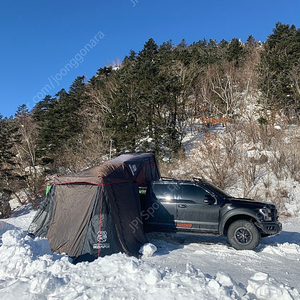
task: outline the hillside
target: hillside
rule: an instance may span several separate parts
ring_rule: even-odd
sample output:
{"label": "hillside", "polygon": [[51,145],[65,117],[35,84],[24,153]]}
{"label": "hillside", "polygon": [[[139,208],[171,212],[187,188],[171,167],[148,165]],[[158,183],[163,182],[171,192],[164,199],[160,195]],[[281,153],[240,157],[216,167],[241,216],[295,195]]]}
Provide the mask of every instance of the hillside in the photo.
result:
{"label": "hillside", "polygon": [[[69,90],[63,89],[54,95],[43,94],[31,110],[25,105],[20,106],[12,118],[0,118],[0,209],[1,217],[9,216],[11,212],[10,204],[12,199],[20,205],[39,192],[53,174],[66,174],[97,165],[122,151],[154,150],[159,158],[163,176],[203,177],[235,195],[270,201],[278,205],[282,216],[296,215],[299,211],[299,184],[300,180],[299,127],[300,30],[293,25],[276,23],[273,32],[263,44],[250,35],[245,43],[236,38],[229,41],[200,40],[189,45],[183,40],[178,46],[169,41],[158,45],[151,37],[139,52],[131,51],[118,66],[108,66],[101,68],[90,80],[81,75],[75,79]],[[36,197],[33,206],[39,204]]]}

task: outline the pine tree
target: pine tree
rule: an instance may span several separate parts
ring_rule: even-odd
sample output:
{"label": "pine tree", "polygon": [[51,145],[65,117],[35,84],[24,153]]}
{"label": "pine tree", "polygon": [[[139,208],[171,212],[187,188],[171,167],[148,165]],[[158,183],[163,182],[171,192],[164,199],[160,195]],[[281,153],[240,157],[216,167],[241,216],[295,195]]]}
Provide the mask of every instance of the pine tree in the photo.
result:
{"label": "pine tree", "polygon": [[227,53],[227,58],[229,62],[232,62],[232,60],[235,64],[235,66],[239,66],[241,63],[244,56],[244,50],[242,45],[239,39],[235,38],[231,40],[228,46]]}
{"label": "pine tree", "polygon": [[33,117],[36,121],[38,125],[39,138],[39,155],[43,163],[52,163],[61,156],[63,156],[63,149],[71,151],[74,150],[74,145],[77,135],[82,132],[83,124],[84,120],[80,112],[83,104],[86,100],[84,78],[83,76],[81,77],[77,77],[70,87],[69,93],[63,89],[56,94],[54,98],[47,96],[34,107]]}
{"label": "pine tree", "polygon": [[14,173],[15,161],[15,153],[13,152],[13,148],[14,144],[19,142],[19,135],[17,134],[18,128],[14,124],[12,119],[3,118],[0,114],[0,217],[6,217],[10,212],[10,206],[8,201],[10,200],[10,196],[12,193],[12,182],[16,181],[20,178]]}
{"label": "pine tree", "polygon": [[105,122],[106,130],[112,133],[113,137],[113,144],[117,151],[126,150],[134,151],[137,145],[136,142],[140,137],[141,127],[141,114],[139,102],[139,95],[138,84],[135,69],[135,54],[131,51],[131,55],[124,60],[122,67],[117,73],[115,77],[116,83],[116,88],[111,91],[109,103],[110,110],[105,116]]}
{"label": "pine tree", "polygon": [[261,52],[261,62],[259,67],[260,77],[260,86],[267,104],[269,107],[273,107],[277,109],[283,109],[288,116],[297,115],[299,114],[299,108],[300,94],[297,90],[297,78],[299,78],[300,70],[299,66],[300,58],[300,29],[296,29],[294,25],[290,26],[286,24],[277,23],[273,32],[268,38],[264,46],[264,51]]}
{"label": "pine tree", "polygon": [[[158,50],[158,46],[151,37],[145,44],[143,49],[138,53],[136,66],[135,67],[135,71],[138,81],[137,92],[138,100],[143,112],[143,118],[140,125],[144,132],[143,135],[152,139],[154,146],[154,150],[159,151],[159,145],[160,129],[159,125],[162,121],[162,117],[159,112],[160,106],[160,96],[158,88],[159,84],[159,71]],[[146,142],[144,146],[147,147],[148,143]]]}

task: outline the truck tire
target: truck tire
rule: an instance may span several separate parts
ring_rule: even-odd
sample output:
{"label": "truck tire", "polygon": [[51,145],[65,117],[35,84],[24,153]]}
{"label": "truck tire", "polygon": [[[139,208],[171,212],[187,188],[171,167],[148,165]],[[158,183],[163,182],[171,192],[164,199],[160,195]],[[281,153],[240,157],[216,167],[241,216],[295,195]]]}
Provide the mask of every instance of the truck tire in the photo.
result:
{"label": "truck tire", "polygon": [[238,250],[253,250],[259,245],[261,237],[259,232],[257,228],[253,223],[253,222],[246,220],[237,220],[230,225],[228,229],[227,235],[229,242],[233,248],[237,249]]}

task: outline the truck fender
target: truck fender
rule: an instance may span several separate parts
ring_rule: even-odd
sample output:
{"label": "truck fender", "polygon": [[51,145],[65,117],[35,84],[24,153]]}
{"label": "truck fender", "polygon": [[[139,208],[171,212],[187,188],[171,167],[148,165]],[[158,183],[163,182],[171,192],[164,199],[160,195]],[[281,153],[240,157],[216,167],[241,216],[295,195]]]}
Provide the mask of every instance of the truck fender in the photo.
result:
{"label": "truck fender", "polygon": [[[237,221],[237,219],[250,218],[254,219],[258,222],[260,222],[257,216],[252,210],[248,209],[235,209],[226,213],[222,218],[219,225],[219,233],[222,235],[224,235],[224,229],[228,220],[234,217]],[[240,217],[240,218],[237,217],[241,216]]]}

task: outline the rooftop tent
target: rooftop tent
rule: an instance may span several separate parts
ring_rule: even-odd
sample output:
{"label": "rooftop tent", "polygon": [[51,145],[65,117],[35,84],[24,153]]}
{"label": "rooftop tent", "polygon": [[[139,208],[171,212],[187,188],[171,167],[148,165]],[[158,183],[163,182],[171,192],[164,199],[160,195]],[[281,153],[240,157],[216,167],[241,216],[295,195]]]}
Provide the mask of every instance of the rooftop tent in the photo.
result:
{"label": "rooftop tent", "polygon": [[147,185],[151,181],[160,179],[160,174],[154,152],[128,152],[130,153],[125,153],[111,160],[111,162],[124,164],[130,172],[134,181],[138,182],[139,186]]}
{"label": "rooftop tent", "polygon": [[147,242],[142,225],[135,220],[140,220],[141,211],[139,193],[139,185],[147,185],[150,181],[159,179],[159,173],[153,152],[123,154],[99,166],[68,176],[56,178],[34,218],[28,230],[28,234],[34,237],[44,237],[48,238],[51,250],[57,253],[65,253],[77,261],[92,260],[100,256],[121,252],[131,255],[138,256],[138,251],[143,244]]}

